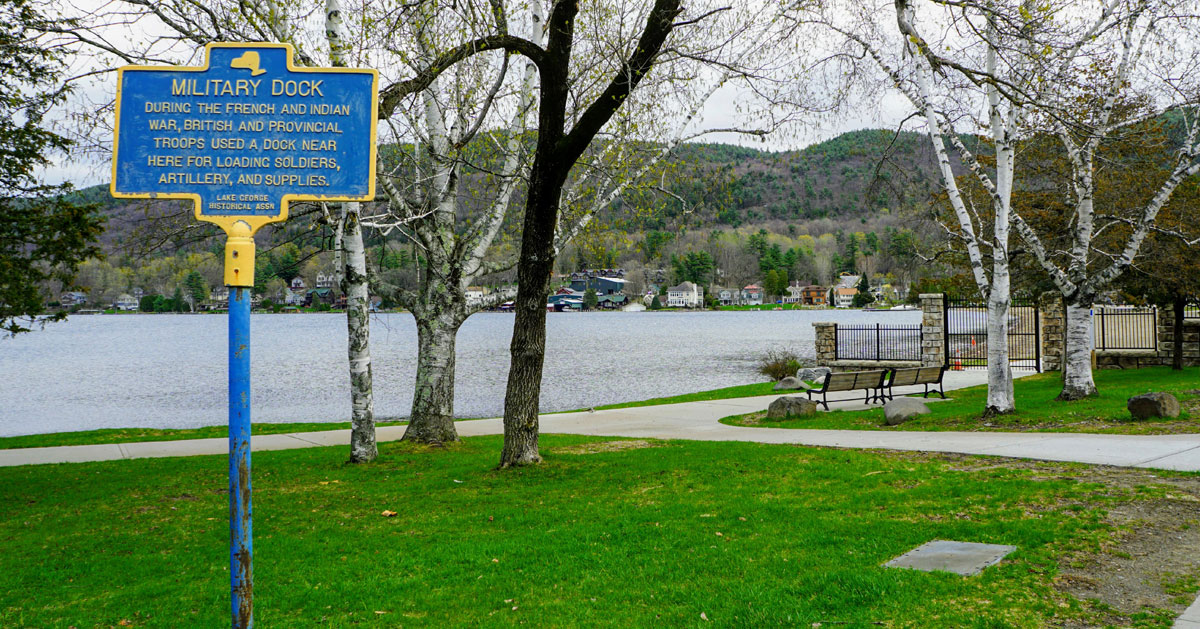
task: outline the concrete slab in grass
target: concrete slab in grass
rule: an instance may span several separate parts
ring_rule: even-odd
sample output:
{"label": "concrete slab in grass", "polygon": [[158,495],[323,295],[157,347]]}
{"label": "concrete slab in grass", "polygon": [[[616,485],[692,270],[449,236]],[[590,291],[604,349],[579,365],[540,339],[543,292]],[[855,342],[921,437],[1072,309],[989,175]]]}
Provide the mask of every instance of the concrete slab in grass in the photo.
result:
{"label": "concrete slab in grass", "polygon": [[905,568],[926,571],[945,571],[966,576],[973,576],[980,573],[984,568],[997,564],[1006,556],[1016,550],[1016,546],[937,540],[933,540],[886,563],[884,567]]}

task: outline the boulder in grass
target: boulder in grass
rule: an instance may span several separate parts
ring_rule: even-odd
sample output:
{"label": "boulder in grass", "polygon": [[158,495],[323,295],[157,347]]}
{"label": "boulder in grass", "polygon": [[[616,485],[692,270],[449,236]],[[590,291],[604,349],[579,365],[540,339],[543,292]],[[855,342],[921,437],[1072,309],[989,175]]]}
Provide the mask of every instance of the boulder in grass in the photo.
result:
{"label": "boulder in grass", "polygon": [[772,389],[776,391],[791,390],[806,389],[810,388],[801,379],[794,377],[785,377],[776,384]]}
{"label": "boulder in grass", "polygon": [[1127,407],[1134,419],[1139,420],[1154,418],[1175,418],[1179,416],[1181,409],[1179,402],[1176,397],[1168,393],[1152,392],[1135,396],[1128,399]]}
{"label": "boulder in grass", "polygon": [[805,398],[796,396],[785,396],[777,399],[770,404],[767,413],[767,420],[779,420],[791,418],[798,418],[814,416],[817,412],[817,404]]}
{"label": "boulder in grass", "polygon": [[831,369],[827,367],[814,367],[810,368],[803,368],[799,370],[796,377],[800,380],[808,382],[818,382],[823,381],[826,375],[831,373]]}
{"label": "boulder in grass", "polygon": [[894,426],[915,419],[920,416],[929,414],[931,411],[923,401],[913,398],[902,397],[891,400],[884,405],[885,423],[890,426]]}

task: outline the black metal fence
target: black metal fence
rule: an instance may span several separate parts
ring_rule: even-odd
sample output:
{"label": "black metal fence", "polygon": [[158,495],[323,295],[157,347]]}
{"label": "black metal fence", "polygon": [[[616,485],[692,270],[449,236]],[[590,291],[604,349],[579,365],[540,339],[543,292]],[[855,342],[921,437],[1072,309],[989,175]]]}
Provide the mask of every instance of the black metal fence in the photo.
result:
{"label": "black metal fence", "polygon": [[[986,304],[969,300],[948,298],[944,299],[945,359],[948,369],[986,368],[988,361],[987,328],[988,316]],[[1033,300],[1013,299],[1010,305],[1008,327],[1006,334],[1010,366],[1019,369],[1041,370],[1041,333],[1040,310]]]}
{"label": "black metal fence", "polygon": [[1185,315],[1185,319],[1200,319],[1200,304],[1194,303],[1190,303],[1184,308]]}
{"label": "black metal fence", "polygon": [[835,325],[836,339],[835,360],[894,361],[921,361],[921,346],[922,336],[921,325],[898,325],[869,324],[865,325]]}
{"label": "black metal fence", "polygon": [[1096,351],[1115,350],[1157,350],[1157,312],[1155,308],[1129,307],[1105,307],[1099,306],[1094,309],[1093,318],[1094,343]]}

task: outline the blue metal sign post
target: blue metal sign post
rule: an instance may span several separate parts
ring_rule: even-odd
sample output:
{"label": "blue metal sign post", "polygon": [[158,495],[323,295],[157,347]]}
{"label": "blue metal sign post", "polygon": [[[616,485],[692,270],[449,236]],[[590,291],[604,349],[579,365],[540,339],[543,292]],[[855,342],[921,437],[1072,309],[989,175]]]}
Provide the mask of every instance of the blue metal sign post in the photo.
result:
{"label": "blue metal sign post", "polygon": [[250,459],[251,414],[250,399],[250,314],[254,282],[255,232],[265,224],[286,220],[289,201],[371,201],[374,197],[378,76],[374,70],[335,68],[294,68],[291,45],[215,43],[206,46],[204,67],[129,66],[119,69],[111,193],[116,198],[185,199],[193,202],[197,219],[220,225],[226,233],[225,283],[230,289],[228,309],[230,551],[232,627],[253,627],[252,526]]}

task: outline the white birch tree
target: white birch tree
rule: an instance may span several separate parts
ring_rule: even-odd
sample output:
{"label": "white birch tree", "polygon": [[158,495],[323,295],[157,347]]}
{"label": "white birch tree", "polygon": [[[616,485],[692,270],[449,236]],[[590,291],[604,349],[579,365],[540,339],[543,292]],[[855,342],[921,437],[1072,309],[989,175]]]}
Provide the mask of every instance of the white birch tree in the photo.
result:
{"label": "white birch tree", "polygon": [[[964,249],[977,290],[987,305],[987,348],[988,390],[985,414],[1004,414],[1016,410],[1007,338],[1011,303],[1010,230],[1011,199],[1016,165],[1015,143],[1022,130],[1024,111],[1001,97],[1002,85],[1022,85],[1029,81],[1028,70],[1020,63],[1012,63],[1004,54],[1011,46],[1011,37],[991,15],[964,5],[961,13],[922,11],[919,16],[915,3],[899,0],[888,10],[875,6],[863,7],[853,14],[858,20],[847,22],[837,8],[816,22],[840,34],[847,40],[848,54],[867,57],[924,120],[937,163],[939,176],[953,214],[953,222],[945,226],[946,234]],[[952,155],[988,195],[988,208],[978,209],[960,187]],[[994,149],[995,165],[988,169],[962,139],[985,132]],[[886,10],[895,27],[882,29],[875,16]],[[951,42],[956,54],[954,61],[935,54],[931,51],[951,48]],[[937,27],[939,36],[933,44],[920,31]],[[955,41],[954,31],[973,33],[973,38]],[[984,82],[979,75],[995,78]],[[972,112],[984,110],[982,118]]]}
{"label": "white birch tree", "polygon": [[[1056,246],[1061,234],[1047,233],[1018,213],[1013,216],[1014,226],[1043,270],[1048,274],[1065,300],[1067,316],[1063,387],[1059,400],[1076,400],[1097,394],[1091,368],[1092,328],[1091,310],[1097,298],[1133,264],[1146,237],[1155,229],[1157,215],[1183,180],[1200,171],[1200,58],[1193,34],[1199,25],[1195,3],[1154,0],[1110,2],[1065,25],[1036,41],[1038,49],[1058,52],[1059,66],[1052,68],[1036,105],[1043,132],[1057,137],[1069,168],[1069,180],[1056,183],[1070,212],[1068,245]],[[1108,167],[1101,153],[1107,141],[1115,135],[1134,133],[1149,120],[1167,117],[1174,128],[1174,146],[1166,147],[1172,158],[1152,195],[1124,207],[1097,207],[1097,172]],[[1149,111],[1131,115],[1117,107],[1121,100],[1140,97],[1147,99]],[[1061,37],[1072,25],[1086,37]],[[1085,81],[1078,78],[1098,74],[1098,81]],[[1163,150],[1149,145],[1146,150]]]}

